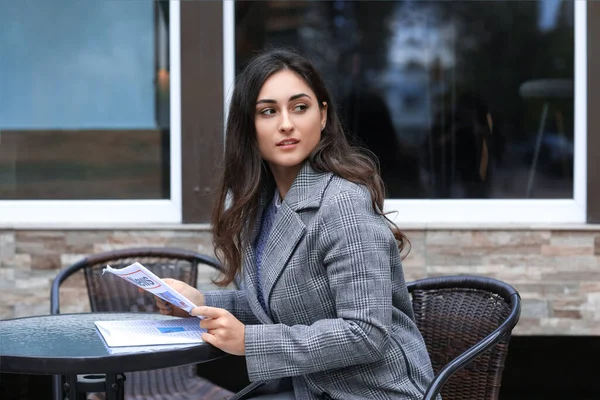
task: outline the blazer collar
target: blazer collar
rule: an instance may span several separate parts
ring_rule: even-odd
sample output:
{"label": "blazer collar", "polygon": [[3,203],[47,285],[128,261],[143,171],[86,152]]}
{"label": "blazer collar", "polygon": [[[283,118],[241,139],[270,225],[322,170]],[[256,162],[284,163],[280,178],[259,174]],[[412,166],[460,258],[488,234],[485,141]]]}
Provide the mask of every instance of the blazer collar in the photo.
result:
{"label": "blazer collar", "polygon": [[303,239],[306,229],[303,219],[300,215],[302,211],[320,207],[323,196],[329,182],[334,175],[330,173],[316,172],[307,161],[303,166],[283,201],[277,212],[269,238],[264,251],[262,263],[264,272],[263,279],[264,296],[269,308],[272,291],[282,273],[286,268],[291,257],[299,242]]}
{"label": "blazer collar", "polygon": [[319,207],[325,190],[329,182],[334,175],[330,172],[318,172],[313,169],[308,161],[305,162],[285,197],[284,201],[292,211],[298,212],[307,209]]}
{"label": "blazer collar", "polygon": [[[295,248],[304,235],[306,228],[298,213],[305,210],[319,207],[328,184],[333,177],[332,173],[317,172],[306,162],[303,166],[283,201],[275,218],[270,236],[263,254],[262,267],[265,272],[263,286],[265,294],[265,302],[269,303],[271,293],[281,274],[285,268]],[[272,191],[265,189],[259,204],[259,213],[252,229],[251,244],[246,248],[244,256],[246,261],[253,265],[255,256],[254,242],[259,229],[263,210],[269,204],[273,195]],[[256,270],[252,268],[245,271],[246,282],[252,295],[249,300],[252,304],[258,318],[264,323],[272,323],[270,315],[264,312],[256,296]]]}

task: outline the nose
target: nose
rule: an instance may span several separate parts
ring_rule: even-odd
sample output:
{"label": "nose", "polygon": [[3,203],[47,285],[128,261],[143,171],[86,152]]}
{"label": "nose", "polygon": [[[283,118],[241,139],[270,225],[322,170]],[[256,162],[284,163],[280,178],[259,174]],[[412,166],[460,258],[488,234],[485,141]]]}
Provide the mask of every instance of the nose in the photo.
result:
{"label": "nose", "polygon": [[281,119],[280,123],[279,130],[282,133],[289,133],[293,132],[294,128],[293,124],[290,118],[289,113],[284,111],[281,115]]}

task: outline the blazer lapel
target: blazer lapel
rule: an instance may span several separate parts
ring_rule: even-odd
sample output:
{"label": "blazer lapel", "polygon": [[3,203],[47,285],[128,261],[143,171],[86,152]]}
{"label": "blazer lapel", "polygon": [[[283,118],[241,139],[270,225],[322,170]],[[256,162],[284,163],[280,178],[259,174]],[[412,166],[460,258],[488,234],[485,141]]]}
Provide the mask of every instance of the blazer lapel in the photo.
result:
{"label": "blazer lapel", "polygon": [[285,268],[290,257],[294,251],[297,245],[304,235],[306,229],[304,224],[298,215],[284,201],[281,205],[276,215],[272,230],[269,237],[263,257],[261,271],[262,269],[264,279],[262,283],[265,295],[265,301],[268,307],[271,293],[279,277]]}
{"label": "blazer lapel", "polygon": [[244,276],[244,289],[249,303],[256,317],[264,324],[269,324],[273,323],[270,317],[264,310],[257,297],[257,276],[255,267],[248,268],[248,266],[255,266],[254,262],[256,255],[253,244],[245,248],[244,255],[244,263],[246,267],[243,272]]}
{"label": "blazer lapel", "polygon": [[268,324],[272,323],[271,319],[262,308],[257,296],[257,278],[255,260],[256,255],[255,244],[260,228],[263,212],[267,204],[267,194],[264,192],[260,199],[257,216],[250,231],[250,241],[246,246],[243,256],[243,272],[244,282],[247,298],[257,318],[263,323]]}
{"label": "blazer lapel", "polygon": [[300,171],[282,203],[276,215],[263,257],[261,270],[264,271],[264,279],[262,283],[264,290],[266,303],[268,307],[272,291],[282,273],[287,265],[289,260],[305,233],[306,227],[299,214],[304,210],[319,207],[325,189],[334,174],[314,172],[307,161]]}

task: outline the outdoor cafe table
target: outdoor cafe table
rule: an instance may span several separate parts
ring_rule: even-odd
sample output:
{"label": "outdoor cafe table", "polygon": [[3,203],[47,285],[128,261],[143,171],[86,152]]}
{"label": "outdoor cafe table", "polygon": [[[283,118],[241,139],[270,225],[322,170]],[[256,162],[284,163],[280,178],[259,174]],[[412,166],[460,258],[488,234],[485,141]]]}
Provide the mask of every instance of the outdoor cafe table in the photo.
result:
{"label": "outdoor cafe table", "polygon": [[123,376],[125,372],[149,370],[206,362],[225,356],[224,352],[206,343],[187,345],[161,346],[150,351],[149,347],[127,348],[126,352],[113,352],[105,343],[94,324],[95,321],[105,321],[147,319],[167,319],[172,317],[149,313],[85,313],[81,314],[61,314],[11,319],[0,321],[0,372],[5,373],[48,375],[65,375],[63,389],[66,397],[73,400],[79,398],[77,383],[77,375],[88,374],[106,374],[106,378],[100,381],[105,390],[107,399],[124,399]]}

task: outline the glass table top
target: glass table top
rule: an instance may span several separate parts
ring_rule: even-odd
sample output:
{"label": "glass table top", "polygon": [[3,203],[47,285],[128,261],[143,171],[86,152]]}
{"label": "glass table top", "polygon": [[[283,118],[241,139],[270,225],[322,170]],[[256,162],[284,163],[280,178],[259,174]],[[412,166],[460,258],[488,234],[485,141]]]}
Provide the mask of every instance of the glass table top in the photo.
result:
{"label": "glass table top", "polygon": [[0,321],[0,372],[11,372],[49,374],[103,372],[122,372],[161,368],[202,362],[224,356],[223,352],[206,343],[168,346],[144,346],[112,349],[108,347],[94,324],[95,321],[108,320],[170,319],[174,317],[151,313],[86,313],[82,314],[60,314],[4,320]]}

